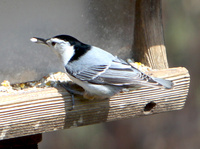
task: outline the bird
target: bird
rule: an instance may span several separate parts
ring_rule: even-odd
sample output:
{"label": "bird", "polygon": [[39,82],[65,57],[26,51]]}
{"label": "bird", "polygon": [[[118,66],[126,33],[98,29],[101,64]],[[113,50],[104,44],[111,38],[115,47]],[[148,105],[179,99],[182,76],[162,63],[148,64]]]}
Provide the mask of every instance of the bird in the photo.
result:
{"label": "bird", "polygon": [[[125,88],[139,88],[144,86],[155,87],[163,87],[169,89],[173,87],[173,82],[169,80],[154,77],[147,75],[135,67],[131,65],[125,61],[102,49],[101,48],[84,43],[77,39],[69,35],[63,35],[59,35],[46,39],[41,38],[37,37],[33,37],[30,39],[32,42],[46,45],[52,49],[58,55],[61,60],[70,79],[76,84],[80,86],[84,89],[83,97],[87,99],[108,99],[117,94]],[[80,93],[67,87],[65,88],[73,94]]]}

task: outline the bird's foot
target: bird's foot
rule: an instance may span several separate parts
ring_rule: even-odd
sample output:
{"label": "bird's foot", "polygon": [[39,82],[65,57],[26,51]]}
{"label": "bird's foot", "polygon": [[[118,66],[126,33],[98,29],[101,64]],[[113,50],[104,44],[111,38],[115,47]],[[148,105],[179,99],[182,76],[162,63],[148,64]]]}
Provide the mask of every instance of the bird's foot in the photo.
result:
{"label": "bird's foot", "polygon": [[76,84],[64,83],[59,82],[59,85],[69,92],[71,94],[72,108],[68,110],[73,110],[75,106],[75,102],[74,95],[77,95],[84,96],[84,91],[80,91],[76,88],[79,88],[80,90],[80,86],[76,85]]}

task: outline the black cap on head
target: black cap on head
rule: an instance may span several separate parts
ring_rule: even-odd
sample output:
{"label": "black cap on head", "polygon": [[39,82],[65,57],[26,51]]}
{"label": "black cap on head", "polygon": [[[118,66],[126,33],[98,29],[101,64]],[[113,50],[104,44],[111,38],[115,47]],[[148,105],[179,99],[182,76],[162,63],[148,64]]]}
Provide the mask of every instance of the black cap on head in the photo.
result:
{"label": "black cap on head", "polygon": [[80,41],[73,37],[68,35],[56,35],[58,36],[54,36],[53,38],[57,38],[62,40],[67,41],[72,45],[74,45],[78,43],[82,43]]}

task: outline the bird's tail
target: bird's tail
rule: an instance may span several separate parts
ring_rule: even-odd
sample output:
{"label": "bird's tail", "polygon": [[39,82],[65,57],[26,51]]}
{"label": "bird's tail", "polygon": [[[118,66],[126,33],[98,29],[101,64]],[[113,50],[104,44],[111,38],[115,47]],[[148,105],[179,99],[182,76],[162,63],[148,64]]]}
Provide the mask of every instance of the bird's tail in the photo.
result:
{"label": "bird's tail", "polygon": [[160,85],[164,86],[166,89],[171,89],[173,86],[173,82],[169,80],[166,80],[161,78],[151,77],[152,79]]}

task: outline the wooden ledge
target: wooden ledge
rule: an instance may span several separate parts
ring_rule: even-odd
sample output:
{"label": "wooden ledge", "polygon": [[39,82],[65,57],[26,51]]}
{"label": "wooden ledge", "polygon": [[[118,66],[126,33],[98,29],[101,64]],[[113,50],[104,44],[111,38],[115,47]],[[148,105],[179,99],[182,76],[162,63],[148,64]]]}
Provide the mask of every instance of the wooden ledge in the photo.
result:
{"label": "wooden ledge", "polygon": [[14,94],[0,97],[0,140],[35,134],[53,131],[60,129],[70,128],[75,127],[110,121],[134,117],[137,116],[141,116],[182,109],[184,106],[186,98],[188,94],[190,79],[187,69],[181,67],[177,68],[172,68],[168,69],[151,71],[150,74],[161,78],[166,78],[174,82],[174,89],[165,89],[144,87],[140,89],[117,95],[109,100],[97,101],[88,101],[77,99],[75,99],[75,110],[69,111],[71,107],[71,95],[62,88],[46,88],[42,89],[40,88],[18,94]]}

